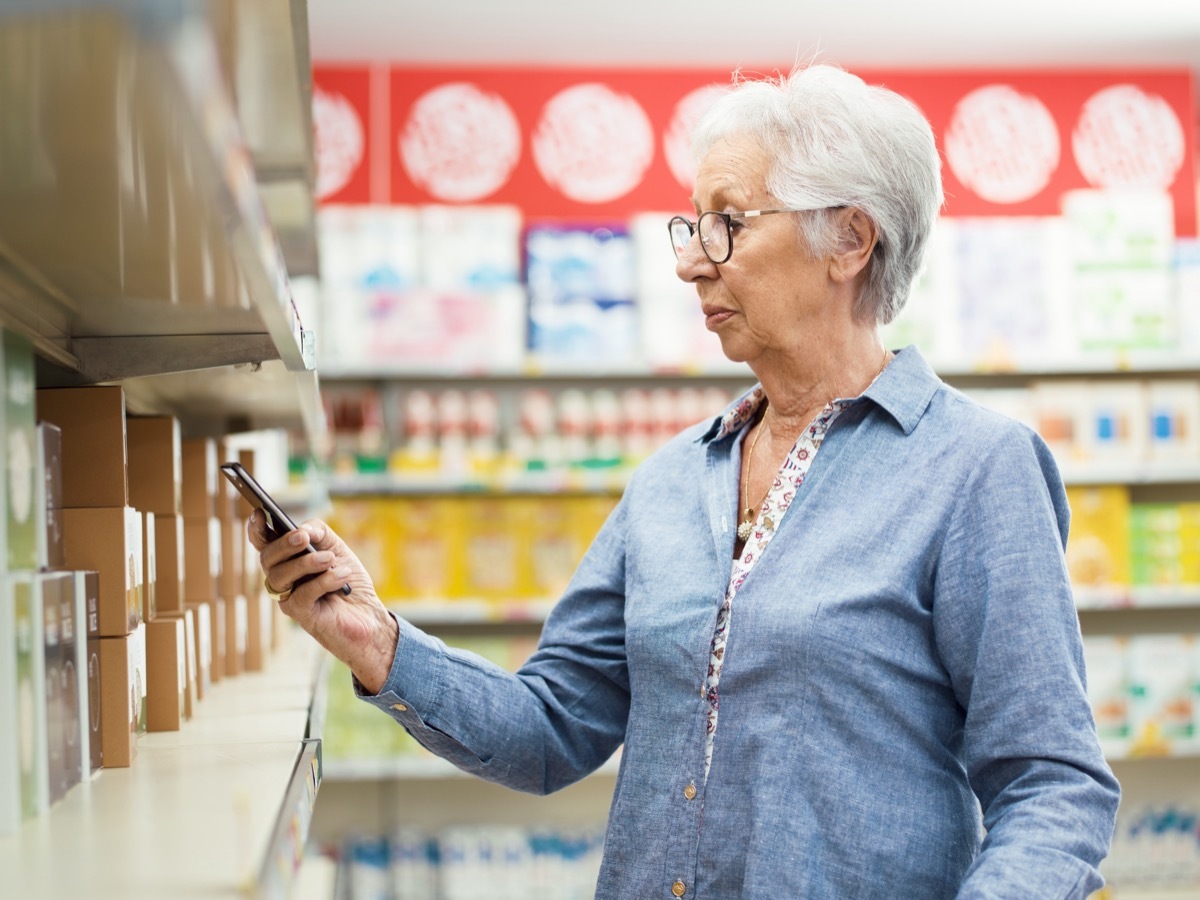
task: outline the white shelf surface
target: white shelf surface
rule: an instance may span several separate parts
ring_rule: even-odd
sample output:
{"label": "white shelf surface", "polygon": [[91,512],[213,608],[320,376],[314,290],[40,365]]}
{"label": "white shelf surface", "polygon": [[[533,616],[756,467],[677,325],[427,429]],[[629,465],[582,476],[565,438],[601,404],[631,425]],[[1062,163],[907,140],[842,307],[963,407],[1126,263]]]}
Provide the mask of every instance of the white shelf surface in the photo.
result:
{"label": "white shelf surface", "polygon": [[280,848],[272,845],[277,822],[294,779],[311,780],[311,772],[297,772],[322,650],[304,635],[289,632],[283,646],[271,656],[264,672],[243,674],[214,684],[180,731],[143,735],[134,765],[126,769],[104,769],[14,836],[0,838],[0,862],[6,896],[30,898],[88,898],[92,900],[160,900],[165,897],[212,898],[238,896],[275,896],[272,889],[261,889],[260,872]]}

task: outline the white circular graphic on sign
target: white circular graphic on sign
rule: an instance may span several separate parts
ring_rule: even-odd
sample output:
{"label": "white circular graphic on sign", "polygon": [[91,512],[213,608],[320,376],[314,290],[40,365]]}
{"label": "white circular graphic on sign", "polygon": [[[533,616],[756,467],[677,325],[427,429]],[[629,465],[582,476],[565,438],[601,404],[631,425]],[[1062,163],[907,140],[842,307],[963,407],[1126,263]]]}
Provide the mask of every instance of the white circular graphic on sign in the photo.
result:
{"label": "white circular graphic on sign", "polygon": [[532,138],[533,156],[539,172],[549,184],[570,199],[580,202],[601,203],[623,196],[633,190],[641,181],[653,158],[654,137],[650,121],[637,101],[600,83],[585,83],[561,91],[546,104]]}
{"label": "white circular graphic on sign", "polygon": [[1072,136],[1072,148],[1076,162],[1085,179],[1093,186],[1104,188],[1144,188],[1167,189],[1172,185],[1184,161],[1185,149],[1184,131],[1176,114],[1161,96],[1147,93],[1134,85],[1122,84],[1103,89],[1087,100],[1082,108]]}
{"label": "white circular graphic on sign", "polygon": [[343,189],[364,160],[365,147],[364,126],[357,111],[344,95],[330,92],[314,86],[312,102],[316,167],[316,192],[319,200],[332,195]]}
{"label": "white circular graphic on sign", "polygon": [[669,169],[680,185],[690,192],[694,184],[697,162],[692,151],[691,139],[693,130],[703,115],[716,99],[726,93],[725,89],[713,86],[708,86],[692,91],[679,101],[663,135],[663,150]]}
{"label": "white circular graphic on sign", "polygon": [[1036,97],[1021,93],[1007,85],[989,85],[968,93],[956,106],[944,139],[949,167],[961,183],[983,199],[995,203],[1017,203],[1031,198],[1046,187],[1059,163],[1061,147],[1057,127],[1047,107]]}
{"label": "white circular graphic on sign", "polygon": [[468,202],[480,200],[492,194],[505,184],[519,160],[521,149],[521,136],[519,124],[509,105],[498,94],[488,93],[471,83],[453,82],[435,88],[421,96],[413,105],[398,140],[398,151],[406,171],[414,183],[439,200],[451,202]]}

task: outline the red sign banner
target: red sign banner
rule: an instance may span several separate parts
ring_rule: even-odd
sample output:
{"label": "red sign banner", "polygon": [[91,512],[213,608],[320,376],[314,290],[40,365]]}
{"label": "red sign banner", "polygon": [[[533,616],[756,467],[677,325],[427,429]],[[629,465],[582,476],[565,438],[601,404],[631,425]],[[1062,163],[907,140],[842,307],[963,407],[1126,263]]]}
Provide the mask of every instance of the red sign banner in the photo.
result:
{"label": "red sign banner", "polygon": [[[730,73],[716,70],[444,68],[389,67],[376,70],[319,67],[313,72],[319,170],[329,177],[317,191],[323,203],[512,203],[529,219],[612,220],[647,211],[687,211],[694,168],[688,138],[689,130],[716,92],[730,83]],[[1190,69],[1072,71],[992,70],[944,72],[858,71],[867,82],[884,85],[910,98],[932,122],[942,156],[947,216],[1056,215],[1064,192],[1079,188],[1162,190],[1173,198],[1178,235],[1196,235],[1195,94]],[[348,108],[358,114],[364,157],[352,167],[357,138],[323,130],[351,128]]]}

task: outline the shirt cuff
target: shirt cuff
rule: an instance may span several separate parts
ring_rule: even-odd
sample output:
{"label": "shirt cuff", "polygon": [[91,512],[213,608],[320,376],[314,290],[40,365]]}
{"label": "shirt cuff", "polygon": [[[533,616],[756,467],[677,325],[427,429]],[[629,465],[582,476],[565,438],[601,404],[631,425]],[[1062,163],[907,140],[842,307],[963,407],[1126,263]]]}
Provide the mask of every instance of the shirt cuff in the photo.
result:
{"label": "shirt cuff", "polygon": [[412,725],[414,717],[420,722],[435,713],[441,696],[446,662],[443,643],[389,611],[398,626],[398,637],[396,649],[387,678],[377,695],[368,693],[357,678],[352,676],[354,692],[358,698],[382,710],[403,724]]}

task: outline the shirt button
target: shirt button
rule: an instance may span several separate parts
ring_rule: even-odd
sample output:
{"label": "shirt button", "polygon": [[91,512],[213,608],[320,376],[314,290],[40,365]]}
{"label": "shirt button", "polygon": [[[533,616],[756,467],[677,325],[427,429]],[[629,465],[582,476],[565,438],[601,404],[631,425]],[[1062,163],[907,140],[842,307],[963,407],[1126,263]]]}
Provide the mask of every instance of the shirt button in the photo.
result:
{"label": "shirt button", "polygon": [[686,885],[681,881],[677,881],[673,883],[671,890],[674,897],[683,897],[686,891]]}
{"label": "shirt button", "polygon": [[683,793],[686,799],[690,801],[694,799],[697,793],[696,787],[693,783],[689,783],[685,788]]}
{"label": "shirt button", "polygon": [[405,704],[401,703],[395,703],[390,708],[394,710],[400,712],[404,712],[408,710],[408,708]]}

